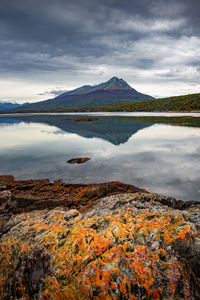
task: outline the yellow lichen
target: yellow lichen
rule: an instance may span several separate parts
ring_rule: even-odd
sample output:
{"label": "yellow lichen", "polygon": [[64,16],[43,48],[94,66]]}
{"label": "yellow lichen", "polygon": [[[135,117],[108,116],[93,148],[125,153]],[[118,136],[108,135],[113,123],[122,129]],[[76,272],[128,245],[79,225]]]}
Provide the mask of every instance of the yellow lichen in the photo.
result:
{"label": "yellow lichen", "polygon": [[[181,213],[173,211],[151,211],[147,209],[141,209],[139,213],[130,209],[125,209],[103,216],[95,216],[81,219],[74,214],[75,218],[68,222],[65,217],[65,210],[59,210],[43,219],[39,213],[32,214],[28,213],[23,221],[23,227],[21,232],[22,240],[18,241],[5,236],[2,240],[0,254],[2,263],[0,269],[0,296],[6,295],[6,286],[10,274],[14,272],[16,265],[13,257],[27,256],[33,245],[31,240],[25,241],[25,237],[34,231],[34,243],[45,247],[51,255],[54,273],[45,277],[43,290],[41,295],[41,299],[90,299],[117,299],[121,297],[125,299],[138,299],[147,295],[149,299],[159,299],[161,295],[174,299],[176,291],[176,286],[181,276],[184,280],[185,299],[190,298],[188,274],[181,262],[176,259],[172,261],[164,248],[170,246],[178,239],[194,239],[196,233],[191,223],[185,221]],[[23,297],[27,296],[21,282],[18,292]],[[159,242],[155,248],[147,243]]]}

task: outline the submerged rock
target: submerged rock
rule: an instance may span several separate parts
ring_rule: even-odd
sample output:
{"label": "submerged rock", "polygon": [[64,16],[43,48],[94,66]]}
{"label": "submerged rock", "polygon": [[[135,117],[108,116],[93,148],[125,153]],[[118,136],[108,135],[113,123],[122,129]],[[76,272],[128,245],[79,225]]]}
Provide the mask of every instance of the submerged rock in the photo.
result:
{"label": "submerged rock", "polygon": [[200,299],[200,275],[199,271],[200,251],[200,236],[199,232],[200,220],[200,205],[191,203],[190,208],[179,210],[172,207],[176,202],[165,197],[140,191],[136,193],[125,193],[104,197],[91,203],[82,210],[61,207],[52,209],[36,210],[11,216],[6,226],[7,229],[1,237],[0,250],[0,299],[7,299],[159,299]]}
{"label": "submerged rock", "polygon": [[88,157],[83,157],[81,158],[74,158],[67,161],[67,163],[72,164],[76,164],[74,163],[81,164],[86,162],[91,159]]}
{"label": "submerged rock", "polygon": [[78,122],[87,122],[96,121],[100,119],[96,117],[83,117],[81,118],[66,118],[62,120],[68,120]]}

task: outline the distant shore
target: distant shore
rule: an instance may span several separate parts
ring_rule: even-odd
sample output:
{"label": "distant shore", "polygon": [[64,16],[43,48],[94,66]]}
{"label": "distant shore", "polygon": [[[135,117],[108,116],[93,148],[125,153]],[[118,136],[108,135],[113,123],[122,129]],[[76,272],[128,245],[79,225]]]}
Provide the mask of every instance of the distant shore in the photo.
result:
{"label": "distant shore", "polygon": [[27,114],[42,114],[61,113],[72,113],[70,114],[77,113],[81,113],[79,114],[86,113],[84,114],[90,113],[88,114],[97,113],[142,113],[158,113],[162,114],[169,113],[175,113],[179,114],[186,113],[200,113],[200,110],[194,110],[188,111],[190,110],[184,111],[185,110],[177,111],[171,111],[173,110],[165,111],[132,111],[120,110],[122,111],[116,110],[117,111],[113,110],[114,111],[109,110],[107,111],[95,110],[89,111],[91,110],[86,111],[82,110],[58,110],[60,111],[54,110],[56,111],[20,111],[16,112],[8,111],[0,111],[0,115],[8,115]]}

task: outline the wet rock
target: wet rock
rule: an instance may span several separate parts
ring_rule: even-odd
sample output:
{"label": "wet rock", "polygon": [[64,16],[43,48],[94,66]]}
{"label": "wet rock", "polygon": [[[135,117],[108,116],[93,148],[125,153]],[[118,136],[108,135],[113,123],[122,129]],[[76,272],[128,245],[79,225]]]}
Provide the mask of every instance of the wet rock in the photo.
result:
{"label": "wet rock", "polygon": [[9,183],[14,181],[14,176],[10,175],[1,175],[0,178],[0,182],[3,183]]}
{"label": "wet rock", "polygon": [[74,163],[81,164],[86,162],[91,159],[87,157],[83,157],[81,158],[74,158],[67,161],[67,163],[72,164],[76,164]]}
{"label": "wet rock", "polygon": [[158,195],[157,196],[157,200],[164,205],[166,205],[173,208],[177,209],[181,209],[182,210],[190,208],[190,207],[198,205],[200,203],[197,201],[190,201],[176,200],[175,198],[169,197],[165,197]]}
{"label": "wet rock", "polygon": [[93,202],[102,197],[108,195],[126,192],[135,192],[142,191],[136,187],[118,182],[112,182],[96,184],[66,184],[61,181],[56,181],[52,183],[47,179],[43,179],[39,180],[35,180],[15,181],[7,183],[7,188],[8,190],[0,191],[0,233],[12,214],[34,211],[35,210],[52,209],[58,207],[64,207],[68,209],[74,208],[79,210],[83,210],[90,206]]}

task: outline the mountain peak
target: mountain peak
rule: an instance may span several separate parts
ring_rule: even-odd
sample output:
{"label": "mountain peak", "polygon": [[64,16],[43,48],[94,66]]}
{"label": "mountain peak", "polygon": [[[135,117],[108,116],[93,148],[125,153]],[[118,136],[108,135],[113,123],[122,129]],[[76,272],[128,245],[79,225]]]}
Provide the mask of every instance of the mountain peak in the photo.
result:
{"label": "mountain peak", "polygon": [[122,79],[120,79],[117,77],[112,77],[111,79],[104,83],[104,88],[109,89],[132,89],[132,87],[131,86],[127,84],[127,82]]}
{"label": "mountain peak", "polygon": [[114,77],[103,83],[96,85],[93,86],[89,85],[85,85],[75,89],[71,91],[68,91],[56,97],[56,99],[60,98],[60,96],[74,95],[77,94],[84,94],[95,91],[96,90],[112,90],[116,89],[117,90],[121,89],[130,90],[134,90],[131,86],[127,84],[127,82],[122,79],[118,79],[120,78],[114,76]]}
{"label": "mountain peak", "polygon": [[113,77],[108,81],[115,81],[122,80],[117,77]]}

